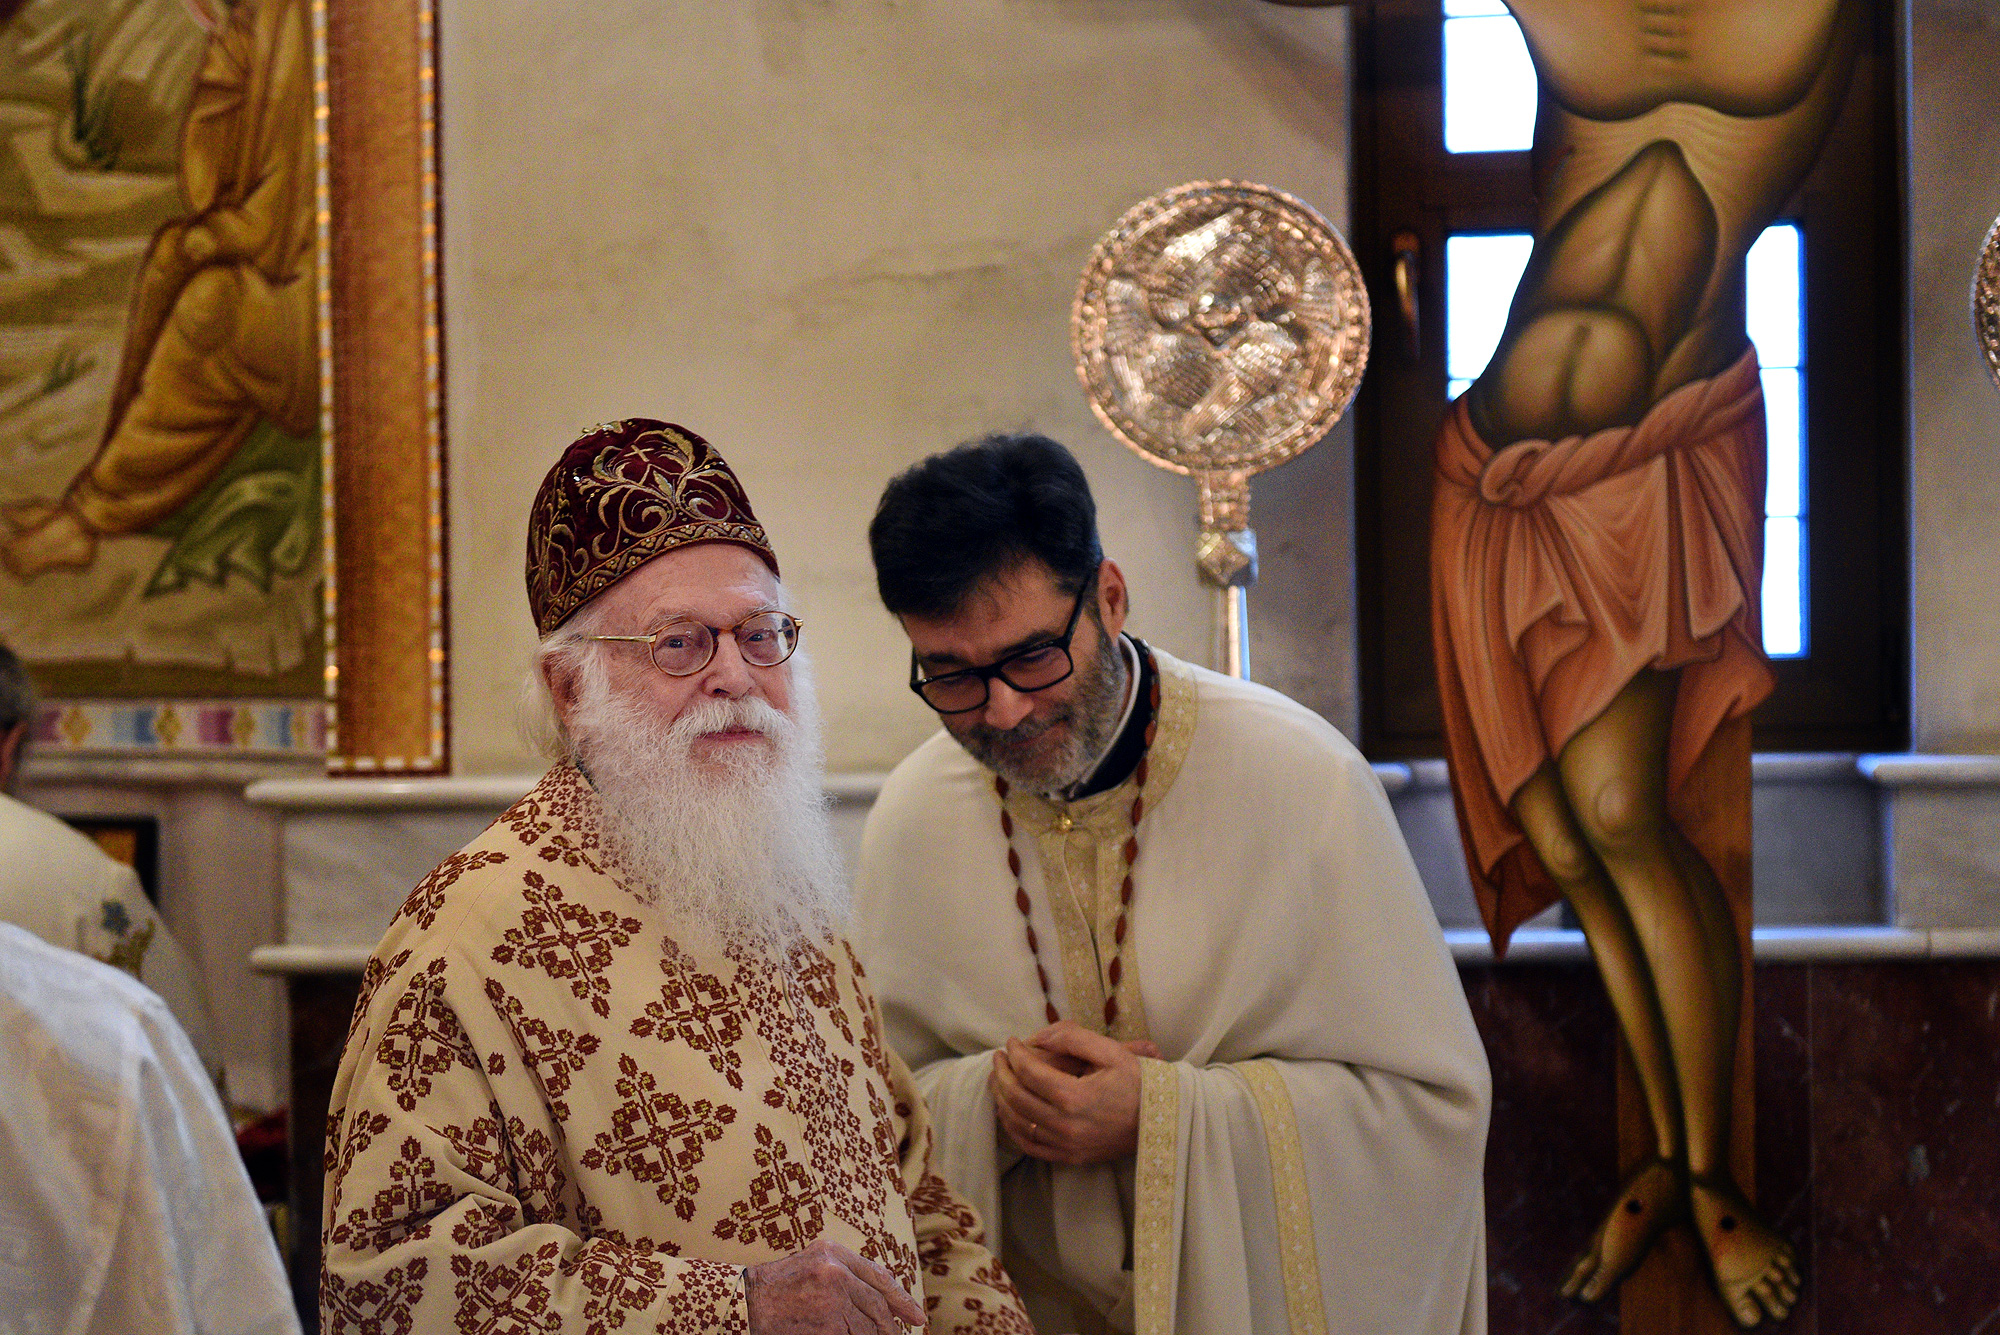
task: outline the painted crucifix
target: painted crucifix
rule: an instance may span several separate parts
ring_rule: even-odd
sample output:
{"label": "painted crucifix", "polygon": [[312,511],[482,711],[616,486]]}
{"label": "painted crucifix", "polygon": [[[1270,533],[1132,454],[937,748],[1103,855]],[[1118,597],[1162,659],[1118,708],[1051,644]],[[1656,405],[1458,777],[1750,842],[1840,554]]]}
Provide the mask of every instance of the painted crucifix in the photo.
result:
{"label": "painted crucifix", "polygon": [[[1757,362],[1745,328],[1744,258],[1813,166],[1842,103],[1855,59],[1859,0],[1507,0],[1525,35],[1541,94],[1533,150],[1540,200],[1534,248],[1492,362],[1450,409],[1436,441],[1431,570],[1434,640],[1455,799],[1473,884],[1496,944],[1560,896],[1575,910],[1605,981],[1636,1076],[1644,1135],[1622,1137],[1628,1176],[1563,1287],[1588,1301],[1607,1295],[1683,1222],[1730,1317],[1746,1328],[1785,1316],[1802,1279],[1792,1250],[1749,1201],[1748,983],[1750,896],[1748,713],[1772,688],[1759,625],[1766,428]],[[1705,1324],[1690,1308],[1690,1315],[1645,1325],[1677,1331]]]}

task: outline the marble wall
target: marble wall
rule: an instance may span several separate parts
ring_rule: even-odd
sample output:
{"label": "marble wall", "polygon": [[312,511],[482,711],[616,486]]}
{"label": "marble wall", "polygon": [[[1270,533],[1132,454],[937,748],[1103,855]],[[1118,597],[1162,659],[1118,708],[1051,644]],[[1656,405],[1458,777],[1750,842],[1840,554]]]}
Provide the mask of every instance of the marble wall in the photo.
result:
{"label": "marble wall", "polygon": [[[1988,1335],[2000,1318],[2000,1140],[2000,963],[1986,962],[1761,964],[1755,971],[1759,1205],[1799,1251],[1807,1281],[1801,1305],[1781,1329],[1793,1335],[1859,1335],[1883,1332]],[[1614,1082],[1618,1035],[1595,971],[1577,964],[1469,967],[1461,972],[1495,1071],[1495,1101],[1487,1170],[1490,1316],[1495,1335],[1546,1335],[1617,1330],[1615,1303],[1594,1310],[1561,1299],[1556,1288],[1617,1187]]]}

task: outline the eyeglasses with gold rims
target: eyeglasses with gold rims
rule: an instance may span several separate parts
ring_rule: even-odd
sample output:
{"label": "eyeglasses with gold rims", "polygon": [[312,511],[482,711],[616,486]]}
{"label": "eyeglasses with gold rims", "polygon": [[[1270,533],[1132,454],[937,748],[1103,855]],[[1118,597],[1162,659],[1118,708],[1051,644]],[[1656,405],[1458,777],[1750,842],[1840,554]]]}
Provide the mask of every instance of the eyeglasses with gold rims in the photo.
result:
{"label": "eyeglasses with gold rims", "polygon": [[678,620],[648,635],[596,635],[585,637],[594,641],[647,644],[652,662],[661,672],[677,677],[695,675],[710,664],[722,635],[732,635],[745,662],[756,667],[774,667],[786,661],[796,651],[804,623],[784,612],[764,611],[750,616],[730,627],[713,627],[690,620]]}
{"label": "eyeglasses with gold rims", "polygon": [[1089,580],[1079,592],[1064,630],[1058,637],[1025,647],[991,664],[959,670],[925,678],[913,649],[909,687],[937,712],[945,715],[970,712],[984,707],[990,697],[990,681],[996,676],[1018,693],[1033,693],[1053,686],[1070,677],[1075,670],[1070,648],[1085,600],[1096,590],[1096,580]]}

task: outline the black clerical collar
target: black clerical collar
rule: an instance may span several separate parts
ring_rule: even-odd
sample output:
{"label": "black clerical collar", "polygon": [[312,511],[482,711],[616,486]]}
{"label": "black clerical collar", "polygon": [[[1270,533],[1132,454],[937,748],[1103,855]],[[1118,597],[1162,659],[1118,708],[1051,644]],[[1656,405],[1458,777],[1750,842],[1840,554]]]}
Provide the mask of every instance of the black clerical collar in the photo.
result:
{"label": "black clerical collar", "polygon": [[[1151,653],[1130,637],[1121,634],[1117,643],[1121,654],[1128,654],[1128,668],[1136,658],[1137,667],[1131,674],[1129,711],[1116,737],[1096,766],[1086,778],[1055,794],[1064,801],[1073,802],[1107,791],[1123,783],[1136,769],[1146,750],[1146,732],[1153,718],[1151,687],[1156,670]],[[1133,649],[1125,648],[1129,639]]]}

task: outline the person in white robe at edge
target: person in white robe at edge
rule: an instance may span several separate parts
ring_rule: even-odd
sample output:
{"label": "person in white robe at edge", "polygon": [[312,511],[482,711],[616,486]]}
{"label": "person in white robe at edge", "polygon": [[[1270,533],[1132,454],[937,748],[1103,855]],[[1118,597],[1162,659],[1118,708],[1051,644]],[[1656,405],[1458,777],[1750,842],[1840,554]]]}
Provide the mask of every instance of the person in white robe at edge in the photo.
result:
{"label": "person in white robe at edge", "polygon": [[163,1000],[120,970],[44,941],[17,925],[0,922],[0,1331],[21,1335],[295,1335],[300,1327],[282,1262],[240,1157],[216,1087]]}
{"label": "person in white robe at edge", "polygon": [[923,460],[888,484],[869,531],[880,593],[912,643],[911,684],[944,725],[890,774],[867,823],[856,887],[857,945],[876,984],[892,1043],[912,1067],[936,1122],[940,1168],[986,1221],[1042,1330],[1469,1335],[1486,1327],[1482,1165],[1491,1091],[1487,1062],[1434,914],[1379,783],[1358,751],[1319,716],[1272,690],[1185,664],[1123,632],[1131,605],[1121,569],[1103,555],[1087,479],[1066,448],[1039,435],[993,436]]}
{"label": "person in white robe at edge", "polygon": [[162,997],[199,1055],[204,1070],[221,1086],[223,1065],[207,994],[190,958],[144,892],[133,868],[110,857],[92,840],[63,821],[21,801],[13,795],[27,755],[36,707],[35,690],[17,654],[0,644],[0,920],[23,927],[49,943],[122,968]]}

